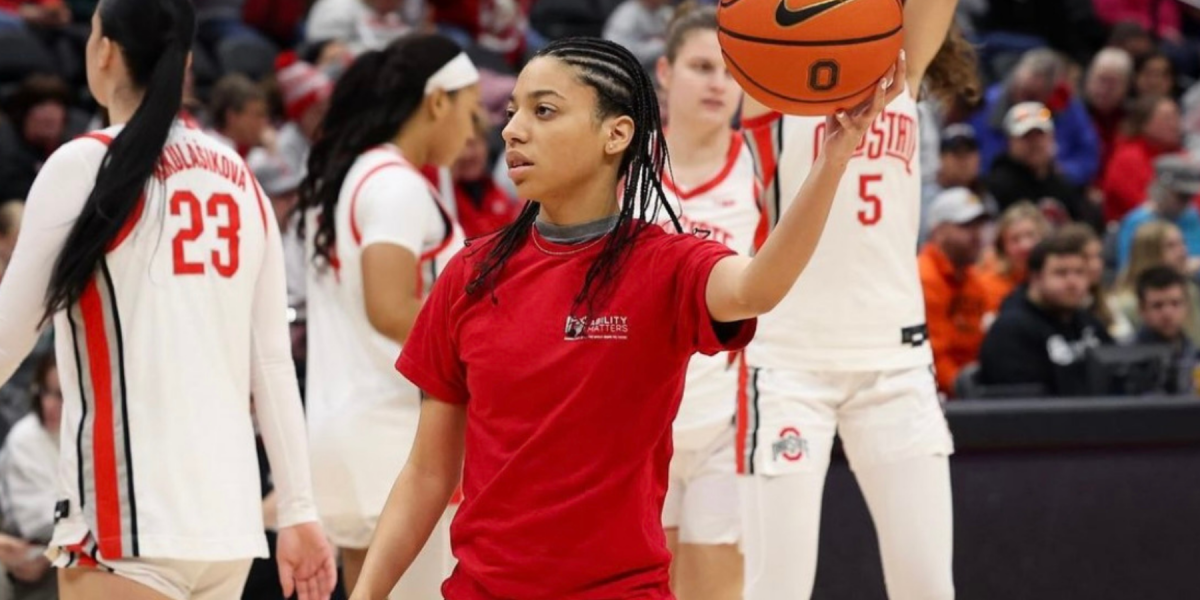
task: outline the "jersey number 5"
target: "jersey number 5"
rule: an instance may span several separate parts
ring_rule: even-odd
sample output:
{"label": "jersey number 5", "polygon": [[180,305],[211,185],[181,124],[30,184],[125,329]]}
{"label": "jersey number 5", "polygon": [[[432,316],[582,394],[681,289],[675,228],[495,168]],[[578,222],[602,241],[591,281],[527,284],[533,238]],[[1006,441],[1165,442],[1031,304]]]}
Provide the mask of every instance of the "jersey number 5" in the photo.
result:
{"label": "jersey number 5", "polygon": [[872,226],[878,223],[882,216],[882,202],[881,198],[873,193],[870,189],[871,184],[882,181],[882,175],[876,174],[860,175],[859,186],[859,194],[861,201],[865,204],[857,213],[859,221],[865,226]]}
{"label": "jersey number 5", "polygon": [[233,276],[239,268],[239,245],[240,215],[237,203],[229,194],[218,193],[211,195],[204,205],[191,191],[179,190],[172,195],[169,202],[170,213],[174,216],[182,216],[186,207],[191,223],[177,233],[172,244],[175,275],[203,275],[207,264],[202,261],[195,262],[187,260],[186,245],[199,239],[203,234],[206,226],[205,215],[210,219],[217,220],[224,216],[224,225],[216,224],[216,237],[225,244],[224,252],[214,249],[211,253],[211,262],[217,273],[226,278]]}

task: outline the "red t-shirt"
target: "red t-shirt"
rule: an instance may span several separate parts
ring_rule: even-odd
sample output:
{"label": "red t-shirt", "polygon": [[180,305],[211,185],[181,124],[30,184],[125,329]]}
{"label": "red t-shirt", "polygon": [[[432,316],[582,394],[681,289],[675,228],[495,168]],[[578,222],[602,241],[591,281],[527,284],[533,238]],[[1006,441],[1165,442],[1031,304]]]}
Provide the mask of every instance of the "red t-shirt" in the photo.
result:
{"label": "red t-shirt", "polygon": [[704,291],[714,263],[734,253],[722,244],[646,226],[619,271],[610,296],[587,316],[585,308],[571,310],[587,269],[605,241],[568,246],[551,243],[535,232],[509,259],[492,294],[467,295],[464,288],[494,237],[479,240],[453,258],[431,291],[396,364],[401,373],[434,398],[468,407],[462,504],[450,530],[458,565],[441,590],[451,600],[669,599],[669,561],[660,520],[672,448],[671,427],[682,397],[685,371],[691,354],[741,349],[753,338],[756,320],[716,325],[709,316]]}

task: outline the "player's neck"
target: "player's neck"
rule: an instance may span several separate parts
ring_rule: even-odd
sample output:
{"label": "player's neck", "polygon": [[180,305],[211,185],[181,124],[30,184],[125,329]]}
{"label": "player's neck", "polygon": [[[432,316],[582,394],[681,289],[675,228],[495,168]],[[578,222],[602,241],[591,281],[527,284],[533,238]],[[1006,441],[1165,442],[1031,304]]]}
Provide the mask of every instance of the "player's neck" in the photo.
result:
{"label": "player's neck", "polygon": [[680,123],[677,118],[674,126],[669,126],[665,133],[668,148],[672,165],[684,168],[700,166],[719,162],[723,163],[728,152],[731,141],[730,127],[713,127],[697,126],[686,122]]}
{"label": "player's neck", "polygon": [[416,119],[413,119],[402,127],[400,131],[391,142],[400,149],[401,153],[407,161],[418,168],[427,164],[429,157],[430,130]]}
{"label": "player's neck", "polygon": [[541,200],[540,220],[559,226],[573,226],[593,222],[618,213],[617,192],[615,184],[605,178],[593,178],[593,182],[585,183],[569,192],[569,196],[556,199],[549,198]]}
{"label": "player's neck", "polygon": [[142,102],[144,94],[135,92],[128,89],[117,89],[112,92],[109,97],[110,98],[108,106],[106,107],[110,125],[123,125],[130,120]]}

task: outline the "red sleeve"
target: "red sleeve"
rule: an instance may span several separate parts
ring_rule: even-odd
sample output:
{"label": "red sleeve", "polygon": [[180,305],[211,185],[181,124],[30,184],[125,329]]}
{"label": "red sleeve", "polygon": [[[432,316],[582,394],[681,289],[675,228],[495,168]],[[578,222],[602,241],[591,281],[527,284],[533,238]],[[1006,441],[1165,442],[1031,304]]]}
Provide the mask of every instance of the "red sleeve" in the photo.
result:
{"label": "red sleeve", "polygon": [[1101,187],[1104,193],[1105,201],[1111,215],[1124,215],[1141,204],[1146,196],[1148,184],[1153,178],[1152,172],[1147,176],[1144,162],[1140,160],[1137,148],[1126,146],[1117,149],[1110,161]]}
{"label": "red sleeve", "polygon": [[709,356],[724,351],[735,351],[744,348],[753,337],[756,330],[757,320],[751,319],[729,323],[718,323],[711,318],[707,305],[706,290],[710,274],[717,262],[736,253],[723,244],[686,235],[678,235],[674,245],[681,255],[675,263],[678,280],[676,304],[681,310],[680,324],[687,341],[695,351]]}
{"label": "red sleeve", "polygon": [[745,141],[752,151],[756,176],[763,186],[769,186],[773,183],[777,167],[780,148],[782,120],[782,114],[777,112],[769,112],[760,116],[744,120],[742,124],[742,130]]}
{"label": "red sleeve", "polygon": [[469,396],[466,381],[466,371],[458,350],[458,331],[453,313],[458,300],[465,294],[464,260],[461,252],[449,262],[444,273],[436,281],[427,300],[423,306],[395,364],[399,372],[425,393],[435,399],[454,404],[465,404]]}

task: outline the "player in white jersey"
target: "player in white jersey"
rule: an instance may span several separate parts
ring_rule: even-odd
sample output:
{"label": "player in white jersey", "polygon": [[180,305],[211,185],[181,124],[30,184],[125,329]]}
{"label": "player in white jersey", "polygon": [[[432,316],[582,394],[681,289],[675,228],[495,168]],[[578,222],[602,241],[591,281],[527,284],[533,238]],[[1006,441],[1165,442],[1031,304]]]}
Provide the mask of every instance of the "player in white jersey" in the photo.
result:
{"label": "player in white jersey", "polygon": [[[664,55],[657,63],[657,76],[665,93],[669,125],[664,134],[671,159],[671,169],[663,175],[663,188],[685,234],[700,232],[743,255],[750,255],[760,218],[757,202],[758,184],[749,147],[731,125],[743,93],[725,67],[718,42],[716,11],[714,7],[680,8],[668,28]],[[734,425],[740,358],[724,353],[693,356],[687,369],[684,398],[674,422],[674,449],[662,519],[672,559],[671,588],[680,600],[736,599],[741,597],[743,559],[737,545],[741,530],[735,455]],[[667,220],[663,225],[673,232],[675,224]]]}
{"label": "player in white jersey", "polygon": [[267,557],[250,399],[253,395],[278,494],[279,537],[276,550],[284,592],[309,600],[328,597],[337,578],[333,555],[316,520],[298,385],[290,353],[280,235],[262,190],[238,155],[210,137],[178,122],[184,71],[196,23],[188,0],[102,0],[93,18],[87,54],[88,85],[115,125],[64,145],[43,166],[29,194],[22,233],[0,290],[0,380],[6,380],[32,346],[43,319],[52,316],[64,396],[59,499],[51,548],[63,598],[226,599],[239,596],[253,557]]}
{"label": "player in white jersey", "polygon": [[[807,268],[781,304],[760,320],[760,331],[745,353],[749,370],[739,415],[739,469],[751,477],[743,478],[745,593],[747,600],[810,598],[815,579],[822,494],[835,430],[841,438],[876,527],[890,599],[952,599],[952,511],[948,458],[954,447],[935,388],[916,253],[920,216],[920,175],[916,97],[932,61],[930,84],[947,88],[946,64],[957,64],[969,74],[974,64],[951,43],[940,53],[955,6],[955,0],[909,0],[904,10],[908,92],[893,101],[871,127],[848,166],[820,242]],[[764,213],[773,224],[812,167],[824,135],[825,119],[772,114],[756,102],[748,102],[742,112],[764,185]]]}
{"label": "player in white jersey", "polygon": [[[423,301],[442,268],[462,245],[462,233],[430,184],[413,165],[451,165],[475,130],[473,119],[479,105],[478,72],[453,41],[438,36],[422,35],[403,38],[384,49],[363,54],[338,81],[323,126],[323,135],[313,148],[308,176],[301,189],[301,203],[306,212],[306,254],[311,258],[308,269],[308,333],[307,408],[316,500],[321,519],[332,541],[341,549],[347,591],[353,591],[368,546],[393,482],[405,463],[416,433],[422,395],[393,366]],[[393,592],[394,598],[434,598],[452,568],[446,520]]]}

